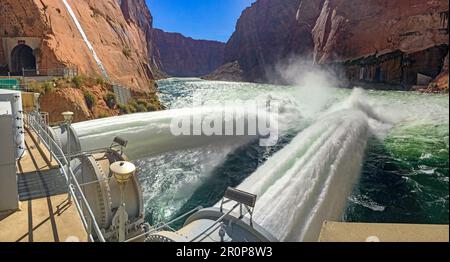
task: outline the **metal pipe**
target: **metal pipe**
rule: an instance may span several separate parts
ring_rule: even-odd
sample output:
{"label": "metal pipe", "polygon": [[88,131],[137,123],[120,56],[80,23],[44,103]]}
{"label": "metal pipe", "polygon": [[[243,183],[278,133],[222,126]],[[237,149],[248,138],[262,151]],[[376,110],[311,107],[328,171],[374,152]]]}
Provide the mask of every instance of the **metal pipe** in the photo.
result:
{"label": "metal pipe", "polygon": [[[234,211],[234,209],[240,205],[240,203],[238,203],[229,211],[225,214],[223,215],[210,226],[205,230],[197,236],[190,241],[188,242],[193,242],[198,238],[204,234],[218,224],[218,223],[222,222],[223,219]],[[200,241],[209,236],[208,233],[205,237],[200,240]]]}
{"label": "metal pipe", "polygon": [[107,178],[94,181],[80,184],[80,186],[84,187],[85,186],[98,183],[106,181],[109,181],[112,177],[108,178]]}
{"label": "metal pipe", "polygon": [[151,234],[160,230],[168,226],[169,225],[174,223],[191,214],[195,212],[196,211],[200,210],[204,207],[201,206],[199,206],[194,209],[190,211],[175,219],[163,224],[164,225],[158,226],[158,227],[151,230],[142,234],[136,236],[125,241],[123,242],[130,242],[138,239],[144,236]]}

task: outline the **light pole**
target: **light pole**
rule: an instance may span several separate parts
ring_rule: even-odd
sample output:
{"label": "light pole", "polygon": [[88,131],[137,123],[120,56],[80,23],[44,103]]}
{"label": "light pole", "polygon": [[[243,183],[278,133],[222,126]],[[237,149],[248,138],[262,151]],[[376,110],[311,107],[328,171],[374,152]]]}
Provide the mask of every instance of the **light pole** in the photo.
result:
{"label": "light pole", "polygon": [[114,163],[110,165],[110,169],[114,178],[115,178],[120,188],[121,194],[121,203],[118,210],[119,222],[119,230],[118,239],[120,243],[126,240],[126,223],[128,219],[128,215],[126,211],[125,200],[125,188],[127,183],[131,178],[134,174],[136,169],[135,165],[129,162],[124,161],[120,161]]}
{"label": "light pole", "polygon": [[70,126],[73,119],[73,117],[74,113],[69,111],[62,113],[66,125],[67,139],[67,153],[68,157],[67,160],[68,174],[69,172],[68,179],[68,188],[69,192],[68,194],[68,198],[69,204],[71,201],[70,188],[69,188],[71,184],[71,179],[72,179],[70,175],[71,173],[69,169],[72,167],[70,167],[71,157],[71,153],[70,130]]}

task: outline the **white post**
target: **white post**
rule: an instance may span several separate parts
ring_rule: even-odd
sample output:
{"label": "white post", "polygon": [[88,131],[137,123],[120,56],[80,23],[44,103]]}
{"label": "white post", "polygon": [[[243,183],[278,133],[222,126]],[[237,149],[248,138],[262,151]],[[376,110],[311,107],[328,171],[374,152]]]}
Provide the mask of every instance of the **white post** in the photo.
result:
{"label": "white post", "polygon": [[69,189],[68,195],[68,199],[69,203],[71,203],[71,199],[70,190],[72,177],[69,175],[71,174],[70,169],[71,168],[70,165],[71,158],[70,153],[71,155],[70,132],[70,128],[71,122],[73,118],[74,113],[69,111],[70,112],[63,112],[62,114],[64,118],[66,124],[67,140],[67,153],[68,157],[67,158],[67,165],[69,177],[68,178],[68,191]]}
{"label": "white post", "polygon": [[125,188],[125,184],[120,184],[121,198],[121,204],[119,208],[119,242],[124,242],[126,239],[126,212],[124,194]]}
{"label": "white post", "polygon": [[68,166],[70,169],[71,159],[71,149],[70,132],[70,123],[68,120],[67,124],[66,129],[67,127],[67,153],[68,157],[67,158],[68,162]]}

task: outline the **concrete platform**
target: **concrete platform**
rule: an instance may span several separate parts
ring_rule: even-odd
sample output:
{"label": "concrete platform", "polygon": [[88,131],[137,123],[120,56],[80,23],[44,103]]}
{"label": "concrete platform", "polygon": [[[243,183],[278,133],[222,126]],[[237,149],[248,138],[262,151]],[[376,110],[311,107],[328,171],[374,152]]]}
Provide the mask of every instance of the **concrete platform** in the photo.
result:
{"label": "concrete platform", "polygon": [[25,135],[25,139],[26,151],[25,155],[21,159],[17,161],[17,174],[23,174],[35,172],[43,171],[55,168],[58,168],[58,164],[50,155],[50,153],[43,143],[40,144],[38,139],[34,138],[37,136],[31,131],[27,131]]}
{"label": "concrete platform", "polygon": [[0,242],[53,242],[76,241],[84,242],[87,241],[87,234],[82,224],[80,216],[74,203],[69,203],[67,194],[56,193],[57,189],[66,190],[64,177],[59,172],[59,167],[56,161],[50,157],[50,153],[47,149],[44,144],[40,144],[35,135],[32,131],[27,130],[25,137],[26,153],[23,158],[17,161],[17,168],[19,192],[26,193],[26,200],[20,203],[20,210],[0,213]]}
{"label": "concrete platform", "polygon": [[380,224],[358,223],[351,223],[329,222],[328,221],[324,223],[319,239],[319,242],[449,242],[449,225],[424,225],[402,224]]}
{"label": "concrete platform", "polygon": [[87,236],[78,213],[74,204],[69,204],[67,200],[67,194],[21,202],[21,211],[0,214],[0,242],[53,242],[78,241],[83,242],[87,241]]}

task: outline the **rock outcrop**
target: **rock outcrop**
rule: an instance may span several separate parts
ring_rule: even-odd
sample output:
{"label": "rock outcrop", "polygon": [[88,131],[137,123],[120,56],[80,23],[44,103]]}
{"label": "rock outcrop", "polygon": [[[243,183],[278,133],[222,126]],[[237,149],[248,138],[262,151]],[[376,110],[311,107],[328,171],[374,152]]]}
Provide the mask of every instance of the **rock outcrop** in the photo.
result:
{"label": "rock outcrop", "polygon": [[[342,78],[347,78],[353,83],[366,83],[376,87],[376,84],[408,89],[418,83],[417,79],[422,75],[433,78],[440,74],[448,48],[448,0],[400,0],[396,1],[384,0],[259,0],[244,11],[238,21],[235,32],[226,46],[224,64],[228,64],[236,61],[242,71],[245,81],[253,81],[271,82],[270,74],[275,66],[292,57],[335,68]],[[224,79],[220,71],[213,73],[213,79]],[[229,66],[220,67],[229,70]]]}
{"label": "rock outcrop", "polygon": [[[82,0],[67,0],[71,7],[94,49],[105,68],[112,82],[116,83],[129,88],[134,91],[148,92],[149,96],[154,96],[155,86],[155,79],[158,69],[159,58],[152,37],[152,17],[146,5],[145,0]],[[72,68],[77,68],[79,74],[95,77],[102,73],[64,4],[62,0],[1,0],[0,5],[0,57],[0,70],[8,69],[11,65],[13,58],[9,59],[15,45],[25,46],[30,49],[36,62],[37,69],[42,73],[49,69]],[[79,101],[73,101],[68,98],[68,102],[73,102],[74,109]]]}
{"label": "rock outcrop", "polygon": [[315,46],[314,56],[316,61],[323,64],[338,63],[343,66],[345,74],[350,80],[403,85],[407,87],[415,85],[419,73],[434,78],[440,73],[444,58],[447,54],[449,37],[448,32],[448,1],[440,0],[427,1],[417,0],[399,0],[395,1],[385,0],[327,0],[324,4],[320,15],[313,30]]}
{"label": "rock outcrop", "polygon": [[[226,45],[224,63],[231,63],[237,61],[244,73],[244,77],[246,81],[259,81],[263,82],[268,81],[267,74],[278,62],[290,56],[301,55],[308,56],[314,48],[311,34],[305,34],[302,32],[310,32],[314,23],[320,11],[320,8],[316,8],[318,14],[314,14],[314,7],[319,6],[321,1],[304,1],[308,7],[306,12],[298,12],[301,0],[259,0],[243,11],[243,12],[237,23],[235,31]],[[299,17],[297,20],[297,13]]]}
{"label": "rock outcrop", "polygon": [[[41,104],[41,111],[49,113],[49,122],[54,123],[62,120],[61,115],[62,112],[70,111],[74,112],[74,122],[78,122],[87,120],[96,118],[95,117],[84,101],[85,100],[84,95],[82,90],[74,88],[64,88],[64,89],[53,91],[55,92],[50,92],[42,96],[40,100]],[[97,105],[95,110],[100,110]],[[107,115],[113,115],[112,113]]]}
{"label": "rock outcrop", "polygon": [[[253,4],[243,12],[236,25],[236,30],[226,45],[225,53],[224,64],[233,65],[238,64],[242,72],[242,77],[245,81],[260,82],[272,82],[273,73],[276,71],[275,67],[280,63],[293,58],[297,58],[306,61],[312,61],[312,56],[314,48],[314,43],[312,34],[312,30],[319,15],[324,1],[320,0],[259,0]],[[209,76],[216,79],[224,79],[220,70]],[[229,66],[221,68],[229,70]],[[226,78],[230,78],[229,73],[223,73],[229,76]],[[240,75],[237,79],[241,79]]]}
{"label": "rock outcrop", "polygon": [[219,80],[223,81],[240,82],[246,81],[244,74],[244,72],[241,68],[237,60],[223,65],[208,75],[203,77],[203,79],[208,80]]}
{"label": "rock outcrop", "polygon": [[159,52],[161,64],[161,69],[170,76],[185,77],[195,77],[207,75],[216,69],[222,64],[224,53],[225,44],[217,41],[195,40],[178,33],[170,33],[155,29],[153,32],[153,37]]}
{"label": "rock outcrop", "polygon": [[144,32],[147,43],[148,55],[148,60],[152,75],[156,78],[159,78],[165,74],[161,70],[162,66],[161,64],[159,50],[156,44],[153,27],[153,18],[146,4],[145,0],[117,0],[121,7],[123,13],[126,20],[134,23]]}
{"label": "rock outcrop", "polygon": [[447,56],[445,58],[442,70],[440,74],[435,78],[430,86],[432,88],[434,88],[440,92],[447,92],[448,94],[449,86],[449,55],[447,52]]}
{"label": "rock outcrop", "polygon": [[448,1],[440,0],[427,1],[419,0],[398,0],[394,1],[384,0],[327,0],[324,5],[320,16],[313,31],[315,43],[315,60],[324,63],[330,61],[334,62],[354,60],[363,57],[367,57],[375,54],[381,55],[397,51],[408,53],[414,53],[443,44],[448,43]]}

